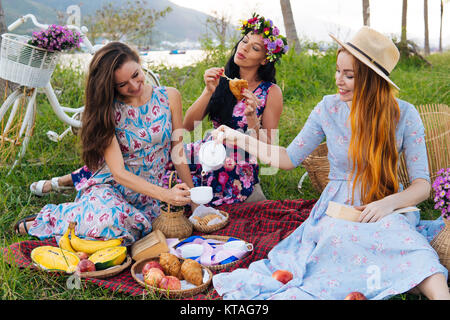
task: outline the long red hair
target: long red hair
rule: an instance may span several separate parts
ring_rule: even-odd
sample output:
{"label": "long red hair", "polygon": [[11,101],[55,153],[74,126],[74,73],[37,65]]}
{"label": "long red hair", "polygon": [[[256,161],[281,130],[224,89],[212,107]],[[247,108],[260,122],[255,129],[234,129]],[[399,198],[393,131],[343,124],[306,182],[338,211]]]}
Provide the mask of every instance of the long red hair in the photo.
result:
{"label": "long red hair", "polygon": [[399,120],[400,114],[398,103],[395,98],[396,91],[390,86],[388,82],[367,66],[355,58],[354,63],[354,92],[350,114],[351,136],[349,148],[349,159],[353,165],[352,170],[354,177],[352,192],[352,204],[354,200],[355,188],[360,184],[361,203],[366,204],[383,198],[398,191],[399,187],[398,176],[398,152],[396,146],[395,130]]}

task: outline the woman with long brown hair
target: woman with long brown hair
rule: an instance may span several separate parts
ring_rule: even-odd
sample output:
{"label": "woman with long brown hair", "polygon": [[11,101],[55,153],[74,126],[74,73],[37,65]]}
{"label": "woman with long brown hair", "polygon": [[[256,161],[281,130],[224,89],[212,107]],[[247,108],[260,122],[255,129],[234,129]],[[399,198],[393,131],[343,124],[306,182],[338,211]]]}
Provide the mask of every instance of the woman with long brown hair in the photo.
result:
{"label": "woman with long brown hair", "polygon": [[[127,45],[119,42],[112,42],[101,48],[94,56],[89,67],[85,95],[85,108],[82,119],[83,125],[81,132],[82,156],[84,163],[94,175],[77,186],[78,193],[74,202],[57,205],[47,204],[36,217],[28,233],[42,239],[64,234],[70,221],[77,221],[76,234],[86,238],[124,238],[125,244],[129,244],[151,231],[151,220],[159,215],[159,201],[179,206],[190,203],[189,189],[193,184],[182,147],[182,135],[175,136],[175,130],[182,128],[182,117],[181,96],[175,88],[165,87],[155,87],[145,82],[145,78],[138,54]],[[170,153],[179,176],[184,181],[170,189],[165,189],[161,182]]]}
{"label": "woman with long brown hair", "polygon": [[[439,263],[439,257],[428,242],[443,224],[442,218],[433,221],[421,221],[418,209],[411,208],[409,212],[401,213],[396,210],[417,205],[428,197],[430,190],[429,176],[423,124],[415,106],[394,97],[397,87],[388,76],[399,60],[399,52],[391,40],[373,29],[364,26],[349,42],[344,43],[332,36],[343,48],[338,49],[335,78],[339,94],[326,96],[313,110],[301,131],[288,147],[271,146],[224,126],[212,133],[216,140],[221,131],[227,143],[236,144],[259,158],[262,162],[287,170],[295,168],[326,138],[330,165],[329,182],[305,222],[289,236],[271,250],[267,259],[252,263],[249,268],[214,276],[213,281],[216,291],[226,299],[343,299],[352,291],[362,292],[368,299],[382,299],[417,288],[430,299],[450,299],[447,283],[448,270]],[[405,154],[411,185],[403,191],[398,179],[399,152]],[[337,204],[355,207],[359,217],[354,221],[338,218],[333,210]],[[285,284],[273,278],[272,273],[281,269],[293,279]]]}

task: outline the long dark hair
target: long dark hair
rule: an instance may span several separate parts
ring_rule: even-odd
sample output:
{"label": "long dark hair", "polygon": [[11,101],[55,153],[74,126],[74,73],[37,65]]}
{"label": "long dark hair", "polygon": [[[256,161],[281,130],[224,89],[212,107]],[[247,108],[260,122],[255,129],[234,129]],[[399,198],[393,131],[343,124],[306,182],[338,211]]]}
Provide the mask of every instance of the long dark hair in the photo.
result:
{"label": "long dark hair", "polygon": [[101,165],[106,147],[110,144],[115,132],[114,103],[114,99],[118,94],[115,88],[115,83],[114,72],[118,69],[125,63],[131,60],[140,63],[139,54],[124,43],[116,42],[110,42],[95,53],[89,66],[85,94],[85,106],[82,116],[82,127],[80,132],[82,153],[82,159],[87,167],[93,172]]}
{"label": "long dark hair", "polygon": [[[219,84],[211,97],[209,102],[205,111],[205,115],[208,115],[209,119],[226,125],[231,126],[232,115],[233,109],[237,102],[237,100],[231,92],[229,88],[228,80],[222,77],[221,76]],[[268,81],[276,84],[275,73],[276,75],[275,62],[269,62],[264,65],[261,65],[258,69],[258,77],[263,81]],[[231,56],[225,66],[225,74],[230,78],[240,78],[240,68],[234,61],[234,56],[237,50],[238,44],[242,41],[242,37],[233,48]]]}

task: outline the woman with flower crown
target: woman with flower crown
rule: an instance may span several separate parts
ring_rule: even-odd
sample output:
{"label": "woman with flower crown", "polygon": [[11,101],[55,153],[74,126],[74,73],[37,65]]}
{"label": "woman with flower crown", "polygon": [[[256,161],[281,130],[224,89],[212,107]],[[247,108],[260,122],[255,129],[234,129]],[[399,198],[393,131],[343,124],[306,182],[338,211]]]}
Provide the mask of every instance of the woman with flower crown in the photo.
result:
{"label": "woman with flower crown", "polygon": [[[234,47],[225,68],[211,68],[205,71],[204,76],[205,88],[200,96],[187,111],[183,123],[184,128],[191,132],[207,116],[216,128],[223,124],[251,135],[269,144],[275,137],[283,106],[283,99],[281,90],[275,83],[275,64],[288,49],[286,38],[279,33],[279,29],[273,25],[272,21],[254,13],[250,19],[242,21],[241,29],[242,37]],[[216,205],[237,203],[242,201],[252,202],[266,199],[259,184],[259,168],[256,158],[235,148],[228,150],[224,167],[202,176],[202,168],[198,160],[198,152],[202,143],[210,137],[186,145],[186,155],[190,165],[194,185],[198,186],[202,184],[212,186],[214,195],[211,204]],[[243,79],[248,82],[248,89],[242,89],[243,100],[239,100],[230,92],[229,80],[224,77]]]}
{"label": "woman with flower crown", "polygon": [[[276,85],[275,72],[275,64],[288,50],[287,41],[270,19],[266,19],[254,13],[250,19],[242,21],[241,29],[242,37],[234,47],[225,68],[211,68],[205,71],[204,76],[205,88],[200,96],[187,111],[182,126],[190,132],[207,116],[212,121],[215,129],[222,124],[253,135],[262,141],[270,143],[275,136],[283,106],[283,99],[281,89]],[[236,149],[229,151],[223,168],[206,174],[202,177],[202,169],[198,159],[198,152],[202,143],[210,138],[184,145],[195,187],[202,184],[212,186],[214,191],[213,205],[229,204],[245,201],[249,202],[266,200],[259,183],[259,167],[255,158],[247,153],[240,152]],[[88,180],[91,174],[87,168],[83,167],[70,175],[34,182],[30,187],[32,193],[39,195],[45,195],[51,190],[58,191]],[[243,89],[243,99],[238,101],[230,91],[228,80],[224,76],[247,80],[249,89]],[[173,167],[170,162],[167,167],[169,174]]]}

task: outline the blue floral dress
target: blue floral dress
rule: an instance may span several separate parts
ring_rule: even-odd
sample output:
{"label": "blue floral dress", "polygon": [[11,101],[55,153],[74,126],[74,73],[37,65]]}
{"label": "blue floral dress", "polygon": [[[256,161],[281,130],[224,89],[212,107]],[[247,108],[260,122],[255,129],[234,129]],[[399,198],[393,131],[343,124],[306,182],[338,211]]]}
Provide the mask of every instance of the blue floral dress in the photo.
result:
{"label": "blue floral dress", "polygon": [[[48,204],[41,210],[29,231],[30,234],[43,239],[64,234],[70,221],[77,221],[76,234],[83,238],[124,238],[124,244],[128,245],[151,231],[151,221],[159,215],[159,201],[138,193],[119,184],[114,179],[108,167],[105,162],[102,167],[92,174],[80,174],[83,170],[79,171],[79,179],[76,185],[78,192],[74,202],[56,205]],[[171,114],[166,87],[153,87],[151,99],[145,104],[139,107],[135,107],[116,101],[115,106],[115,121],[116,125],[115,134],[121,149],[126,169],[154,184],[161,185],[162,177],[169,158],[172,131]]]}
{"label": "blue floral dress", "polygon": [[[269,252],[268,258],[254,262],[246,269],[238,269],[230,273],[221,273],[213,277],[213,283],[216,290],[225,299],[342,299],[352,291],[362,292],[368,299],[384,299],[407,291],[416,286],[426,278],[436,273],[442,273],[447,277],[447,269],[440,264],[438,256],[428,242],[445,226],[442,218],[431,221],[420,221],[419,211],[403,214],[393,213],[374,223],[359,223],[333,218],[325,214],[329,200],[344,204],[350,204],[352,187],[351,166],[348,160],[348,151],[351,133],[348,121],[350,111],[346,103],[341,101],[337,95],[325,96],[314,109],[301,131],[288,147],[287,152],[293,164],[297,166],[327,137],[328,157],[330,164],[329,182],[311,212],[307,220],[289,236],[282,241]],[[411,104],[398,99],[401,117],[396,129],[396,137],[397,149],[405,154],[409,176],[412,181],[418,178],[429,180],[429,176],[423,124],[417,111]],[[285,285],[271,277],[272,273],[279,269],[289,270],[293,275],[293,279]],[[359,195],[355,199],[355,206],[360,204]]]}
{"label": "blue floral dress", "polygon": [[[236,147],[233,148],[227,147],[227,155],[224,166],[217,170],[207,173],[203,178],[203,185],[211,186],[213,189],[213,199],[210,203],[215,206],[243,202],[252,194],[255,184],[259,183],[259,166],[256,158]],[[188,160],[194,185],[197,186],[202,186],[202,167],[198,158],[199,149],[203,143],[212,138],[208,135],[205,139],[191,143],[185,145],[186,156]],[[244,102],[238,101],[233,110],[231,128],[242,131],[247,131],[248,127],[247,119],[244,113],[246,106]],[[269,82],[261,82],[257,88],[253,92],[258,99],[262,102],[256,111],[257,116],[260,122],[266,105],[267,96],[273,83]],[[213,121],[214,128],[218,128],[222,124],[216,121]]]}

